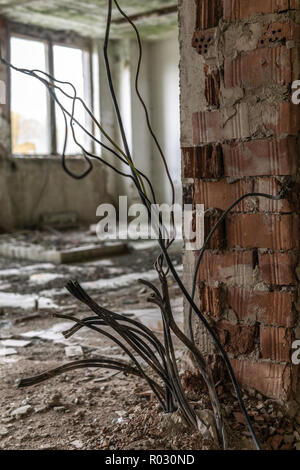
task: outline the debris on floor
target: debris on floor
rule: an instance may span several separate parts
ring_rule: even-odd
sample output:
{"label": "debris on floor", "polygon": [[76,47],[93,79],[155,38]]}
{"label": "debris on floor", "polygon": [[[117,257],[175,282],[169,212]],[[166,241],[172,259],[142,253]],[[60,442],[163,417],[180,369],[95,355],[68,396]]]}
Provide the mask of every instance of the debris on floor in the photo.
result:
{"label": "debris on floor", "polygon": [[[5,279],[6,287],[0,286],[0,377],[2,385],[0,392],[0,449],[112,449],[158,449],[185,450],[216,449],[218,445],[212,420],[210,403],[205,390],[199,388],[199,381],[187,373],[183,375],[183,382],[191,402],[196,409],[201,423],[200,432],[191,432],[177,413],[170,415],[161,412],[148,385],[135,378],[111,371],[90,369],[70,372],[34,387],[26,389],[16,388],[20,378],[30,377],[73,360],[106,356],[120,360],[124,359],[123,351],[107,339],[89,330],[82,329],[72,338],[66,340],[62,334],[72,323],[53,318],[54,312],[79,316],[86,315],[85,307],[75,301],[64,288],[69,279],[78,279],[100,304],[110,309],[142,322],[155,330],[155,334],[162,339],[162,328],[160,312],[147,303],[147,290],[137,282],[141,278],[155,280],[152,263],[154,258],[153,246],[147,249],[137,250],[110,259],[90,261],[81,264],[57,265],[0,258],[0,280]],[[291,404],[288,412],[276,402],[265,398],[258,393],[244,393],[244,399],[258,435],[266,449],[292,450],[300,448],[300,412],[298,403]],[[217,387],[224,412],[231,449],[252,449],[253,445],[230,384]],[[183,300],[176,285],[170,281],[170,289],[175,316],[179,326],[183,329]],[[182,344],[176,338],[176,355],[179,366],[184,357]],[[180,249],[172,253],[179,272],[182,273]]]}
{"label": "debris on floor", "polygon": [[116,241],[99,241],[96,236],[89,235],[86,230],[72,230],[64,231],[63,235],[57,231],[26,231],[11,235],[0,235],[0,255],[7,258],[18,259],[23,259],[40,262],[49,262],[55,264],[61,264],[84,261],[119,255],[128,251],[127,244]]}

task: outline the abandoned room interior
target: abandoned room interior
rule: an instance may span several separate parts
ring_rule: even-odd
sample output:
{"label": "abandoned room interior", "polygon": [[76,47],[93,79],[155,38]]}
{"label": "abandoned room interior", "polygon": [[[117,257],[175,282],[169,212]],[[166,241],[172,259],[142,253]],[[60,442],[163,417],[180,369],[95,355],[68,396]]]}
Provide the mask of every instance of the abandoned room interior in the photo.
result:
{"label": "abandoned room interior", "polygon": [[300,343],[299,264],[300,218],[299,194],[300,68],[300,0],[71,0],[0,0],[0,450],[202,451],[209,450],[300,450],[300,390],[299,381]]}

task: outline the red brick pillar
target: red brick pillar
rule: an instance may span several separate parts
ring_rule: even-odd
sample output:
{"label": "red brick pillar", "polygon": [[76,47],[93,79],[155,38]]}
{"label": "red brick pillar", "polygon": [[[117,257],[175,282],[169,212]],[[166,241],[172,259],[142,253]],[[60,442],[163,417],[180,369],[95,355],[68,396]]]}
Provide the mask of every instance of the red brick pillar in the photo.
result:
{"label": "red brick pillar", "polygon": [[[205,255],[198,277],[196,299],[201,308],[218,333],[221,341],[230,356],[238,378],[244,386],[253,387],[268,396],[285,399],[291,398],[295,392],[297,369],[291,362],[292,345],[297,333],[297,295],[298,281],[295,271],[298,263],[299,233],[298,145],[297,140],[300,124],[299,106],[292,104],[291,83],[299,77],[299,0],[180,0],[181,86],[181,125],[182,135],[184,202],[188,203],[192,199],[195,204],[204,204],[205,209],[224,211],[240,196],[249,192],[261,192],[276,195],[282,186],[288,185],[292,190],[288,200],[276,202],[255,197],[246,200],[235,208],[215,237]],[[204,353],[214,355],[216,351],[204,329],[195,321],[197,343]],[[197,251],[185,253],[185,282],[190,289]],[[214,210],[207,213],[209,228],[215,219]]]}

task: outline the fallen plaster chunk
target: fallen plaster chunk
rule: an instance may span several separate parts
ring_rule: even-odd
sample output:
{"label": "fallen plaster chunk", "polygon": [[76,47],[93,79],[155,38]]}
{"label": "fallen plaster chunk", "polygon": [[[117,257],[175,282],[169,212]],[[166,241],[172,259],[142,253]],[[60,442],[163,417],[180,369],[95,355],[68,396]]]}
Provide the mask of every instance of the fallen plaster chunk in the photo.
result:
{"label": "fallen plaster chunk", "polygon": [[18,354],[16,350],[12,348],[1,348],[0,346],[0,357],[4,357],[6,356]]}
{"label": "fallen plaster chunk", "polygon": [[65,348],[65,353],[68,358],[79,357],[83,356],[84,354],[81,346],[69,346]]}
{"label": "fallen plaster chunk", "polygon": [[54,269],[56,265],[48,263],[43,263],[45,264],[37,264],[26,266],[21,266],[17,268],[12,268],[0,270],[0,278],[5,277],[9,277],[23,275],[27,274],[31,272],[34,272],[38,270],[45,270]]}
{"label": "fallen plaster chunk", "polygon": [[31,341],[21,340],[17,340],[10,339],[6,340],[0,341],[0,346],[2,346],[10,348],[26,347],[30,345],[31,343]]}
{"label": "fallen plaster chunk", "polygon": [[209,439],[216,443],[218,442],[218,438],[216,429],[215,424],[214,416],[211,410],[202,410],[198,412],[197,419],[198,429],[199,431],[202,435],[204,439]]}
{"label": "fallen plaster chunk", "polygon": [[48,411],[49,408],[48,405],[39,405],[35,407],[34,410],[35,413],[43,413],[47,411]]}
{"label": "fallen plaster chunk", "polygon": [[102,279],[94,281],[82,283],[82,288],[89,290],[112,290],[124,287],[126,287],[139,281],[139,279],[143,279],[151,282],[157,278],[157,273],[154,269],[150,271],[146,272],[132,273],[119,276],[108,279]]}
{"label": "fallen plaster chunk", "polygon": [[53,407],[53,410],[60,413],[63,412],[67,411],[66,410],[66,407],[64,406],[59,406],[57,407]]}
{"label": "fallen plaster chunk", "polygon": [[72,447],[73,446],[77,449],[82,449],[84,446],[83,442],[80,440],[75,440],[71,442]]}
{"label": "fallen plaster chunk", "polygon": [[10,268],[12,269],[8,269],[2,270],[0,272],[0,278],[6,277],[5,278],[9,277],[16,276],[20,275],[20,269]]}
{"label": "fallen plaster chunk", "polygon": [[170,414],[168,413],[162,415],[162,419],[160,424],[159,427],[160,430],[165,432],[166,433],[174,435],[180,435],[187,430],[187,426],[180,412],[178,410],[175,412]]}
{"label": "fallen plaster chunk", "polygon": [[16,409],[11,412],[11,416],[20,417],[25,416],[31,412],[32,408],[32,406],[30,405],[26,405],[21,407],[20,407]]}
{"label": "fallen plaster chunk", "polygon": [[9,434],[9,432],[7,428],[3,426],[0,426],[0,436],[3,437]]}
{"label": "fallen plaster chunk", "polygon": [[63,278],[64,276],[60,274],[54,273],[38,273],[36,274],[32,274],[29,279],[30,282],[34,284],[45,284],[49,282],[53,281],[60,278]]}
{"label": "fallen plaster chunk", "polygon": [[[87,266],[91,267],[98,266],[102,266],[106,267],[109,266],[113,266],[114,264],[113,260],[109,259],[100,259],[98,260],[92,261],[87,264]],[[72,266],[69,266],[70,269],[72,269]],[[75,269],[78,269],[78,267],[75,267]]]}
{"label": "fallen plaster chunk", "polygon": [[8,293],[0,292],[0,308],[4,307],[19,308],[24,310],[37,309],[37,308],[42,309],[56,309],[60,308],[50,299],[45,297],[38,297],[34,295],[24,295],[12,293]]}
{"label": "fallen plaster chunk", "polygon": [[32,330],[21,334],[20,336],[27,338],[32,338],[30,339],[36,338],[54,342],[56,343],[69,344],[69,340],[67,340],[63,337],[62,332],[71,328],[75,324],[72,322],[61,322],[63,323],[58,323],[54,325],[50,328],[46,330]]}
{"label": "fallen plaster chunk", "polygon": [[15,355],[13,356],[3,357],[1,358],[0,356],[0,364],[12,364],[17,362],[23,358]]}
{"label": "fallen plaster chunk", "polygon": [[[144,308],[121,311],[120,313],[124,314],[126,316],[133,316],[142,323],[149,328],[156,331],[163,331],[163,322],[161,312],[157,306],[152,308]],[[171,301],[172,308],[174,317],[179,327],[183,329],[183,297],[177,297]]]}
{"label": "fallen plaster chunk", "polygon": [[[117,276],[107,279],[101,279],[82,283],[81,285],[84,289],[92,291],[99,291],[103,290],[107,291],[114,290],[129,286],[138,283],[139,279],[143,279],[151,282],[157,279],[157,272],[154,270],[149,270],[151,271],[133,273]],[[41,295],[50,296],[58,296],[66,294],[66,289],[65,288],[61,289],[46,289],[40,292]],[[1,300],[0,302],[0,308],[1,306]]]}
{"label": "fallen plaster chunk", "polygon": [[21,246],[14,242],[0,244],[0,255],[14,259],[27,259],[33,261],[37,261],[55,264],[61,264],[75,262],[79,262],[97,258],[109,257],[109,256],[122,254],[128,252],[128,246],[124,243],[118,243],[102,245],[88,245],[59,251],[57,250],[48,250],[41,246],[37,245]]}

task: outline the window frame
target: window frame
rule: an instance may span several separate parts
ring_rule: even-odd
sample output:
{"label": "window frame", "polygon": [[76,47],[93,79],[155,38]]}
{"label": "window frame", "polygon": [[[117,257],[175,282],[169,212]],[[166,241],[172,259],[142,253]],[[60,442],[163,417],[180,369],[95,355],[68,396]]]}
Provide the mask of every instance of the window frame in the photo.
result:
{"label": "window frame", "polygon": [[[11,38],[14,37],[43,42],[46,46],[46,56],[47,72],[54,77],[54,59],[53,48],[55,45],[67,47],[73,47],[82,49],[86,54],[86,60],[83,61],[84,75],[84,82],[85,94],[84,99],[88,107],[94,112],[93,68],[93,44],[92,39],[83,37],[71,32],[56,31],[17,23],[9,22],[8,27],[8,59],[10,62],[11,56]],[[49,158],[62,157],[57,148],[56,116],[55,103],[49,96],[48,115],[50,154],[16,154],[12,152],[12,145],[11,148],[11,156],[17,158]],[[11,108],[11,95],[12,91],[11,80],[11,72],[9,69],[8,81],[9,79],[9,115]],[[65,155],[69,158],[77,159],[83,155],[79,152],[76,154]],[[93,140],[91,146],[91,151],[94,152],[95,148]],[[92,122],[91,134],[95,131],[95,126]],[[9,141],[11,146],[12,140]]]}

